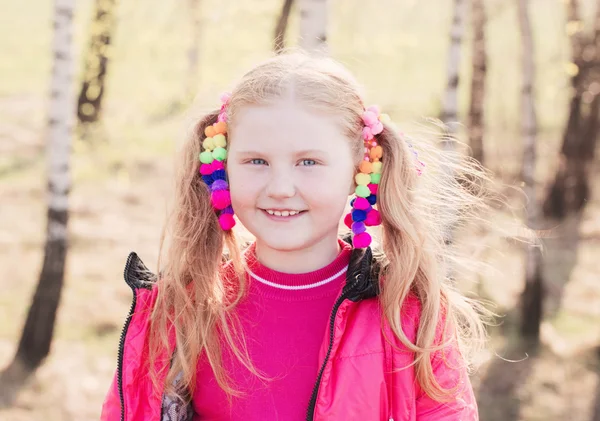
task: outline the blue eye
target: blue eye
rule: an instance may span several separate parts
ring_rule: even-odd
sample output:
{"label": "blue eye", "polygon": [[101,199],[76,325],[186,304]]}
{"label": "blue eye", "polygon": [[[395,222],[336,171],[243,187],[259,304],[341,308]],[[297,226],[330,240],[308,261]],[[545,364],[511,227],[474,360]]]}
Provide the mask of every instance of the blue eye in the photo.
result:
{"label": "blue eye", "polygon": [[316,165],[316,161],[312,159],[304,159],[301,161],[303,166],[312,166]]}
{"label": "blue eye", "polygon": [[256,158],[258,159],[253,159],[248,162],[254,165],[262,165],[266,164],[266,161],[264,159]]}

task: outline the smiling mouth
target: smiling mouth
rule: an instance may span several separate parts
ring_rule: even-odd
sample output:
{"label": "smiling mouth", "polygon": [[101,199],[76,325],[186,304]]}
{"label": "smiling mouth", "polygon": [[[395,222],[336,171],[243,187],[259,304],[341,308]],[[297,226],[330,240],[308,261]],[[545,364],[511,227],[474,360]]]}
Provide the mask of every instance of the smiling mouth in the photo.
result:
{"label": "smiling mouth", "polygon": [[301,211],[295,210],[278,210],[266,209],[262,209],[263,211],[264,212],[270,216],[285,218],[289,218],[292,217],[297,216],[307,211],[303,210]]}

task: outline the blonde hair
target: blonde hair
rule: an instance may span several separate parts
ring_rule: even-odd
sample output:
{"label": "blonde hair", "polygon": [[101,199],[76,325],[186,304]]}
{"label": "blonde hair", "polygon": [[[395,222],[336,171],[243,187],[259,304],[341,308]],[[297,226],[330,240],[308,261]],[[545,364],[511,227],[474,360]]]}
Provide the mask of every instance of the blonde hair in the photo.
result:
{"label": "blonde hair", "polygon": [[[415,373],[422,390],[438,401],[448,400],[452,391],[441,388],[432,373],[431,354],[447,344],[439,339],[440,320],[445,320],[444,326],[455,326],[451,340],[457,340],[466,359],[485,342],[485,331],[482,316],[488,313],[478,303],[458,293],[448,272],[457,258],[457,253],[444,243],[444,231],[474,217],[488,206],[482,193],[489,178],[482,169],[469,160],[449,159],[435,148],[430,148],[425,159],[428,165],[422,178],[418,179],[413,155],[406,142],[393,127],[387,125],[377,139],[383,150],[384,164],[377,202],[382,216],[380,266],[381,310],[397,338],[415,354]],[[196,364],[201,353],[206,355],[219,385],[230,397],[241,393],[232,386],[231,378],[222,365],[222,353],[225,346],[255,375],[265,378],[253,367],[231,311],[244,296],[247,288],[240,246],[232,232],[222,233],[210,203],[208,191],[198,172],[198,158],[205,126],[216,122],[216,111],[200,119],[183,147],[176,177],[175,201],[162,237],[158,299],[151,318],[150,351],[151,376],[156,387],[160,373],[153,372],[154,363],[168,346],[169,330],[174,328],[176,350],[166,377],[166,392],[188,401],[196,386]],[[342,66],[330,59],[309,57],[299,53],[278,55],[247,72],[233,90],[228,111],[231,132],[235,138],[236,112],[248,105],[260,105],[286,98],[337,118],[355,153],[357,167],[363,152],[361,115],[365,108],[356,81]],[[401,307],[411,292],[420,300],[421,312],[415,343],[411,342],[402,329],[400,318]],[[236,275],[230,281],[221,273],[226,248]],[[431,181],[426,194],[417,194],[417,181]],[[175,379],[179,374],[180,378],[175,387]]]}

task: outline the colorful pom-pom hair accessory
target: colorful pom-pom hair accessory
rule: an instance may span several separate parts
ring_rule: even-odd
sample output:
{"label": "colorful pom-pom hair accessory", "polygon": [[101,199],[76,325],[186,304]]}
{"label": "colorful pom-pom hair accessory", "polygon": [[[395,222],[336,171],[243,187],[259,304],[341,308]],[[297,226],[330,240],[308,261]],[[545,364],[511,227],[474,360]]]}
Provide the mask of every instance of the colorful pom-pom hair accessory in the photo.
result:
{"label": "colorful pom-pom hair accessory", "polygon": [[[391,124],[390,116],[380,113],[379,106],[369,106],[362,115],[362,119],[364,126],[362,133],[364,144],[364,158],[359,165],[359,173],[355,175],[356,188],[355,193],[356,197],[351,200],[351,212],[346,215],[344,222],[352,232],[352,243],[355,248],[366,248],[372,243],[372,236],[366,231],[368,226],[376,226],[381,224],[381,214],[375,209],[379,185],[381,180],[383,151],[376,138],[384,129],[383,123]],[[411,144],[407,142],[413,153],[417,162],[416,169],[419,176],[425,164],[418,159],[418,155]]]}
{"label": "colorful pom-pom hair accessory", "polygon": [[205,137],[202,141],[202,151],[199,156],[200,164],[199,172],[203,180],[209,189],[211,194],[211,204],[217,215],[221,228],[225,231],[231,230],[235,225],[234,213],[231,204],[231,199],[227,177],[225,168],[227,156],[227,109],[231,94],[225,93],[221,95],[221,107],[216,123],[210,125],[205,128],[204,133]]}

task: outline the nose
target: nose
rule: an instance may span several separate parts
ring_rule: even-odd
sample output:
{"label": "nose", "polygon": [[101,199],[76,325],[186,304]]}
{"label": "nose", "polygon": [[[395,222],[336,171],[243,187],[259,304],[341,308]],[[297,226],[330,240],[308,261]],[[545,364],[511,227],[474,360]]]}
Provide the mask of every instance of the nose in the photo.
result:
{"label": "nose", "polygon": [[266,189],[266,192],[269,197],[276,199],[283,199],[290,198],[294,196],[296,191],[296,188],[294,180],[292,176],[289,172],[285,171],[277,171],[273,170],[275,171],[271,171]]}

